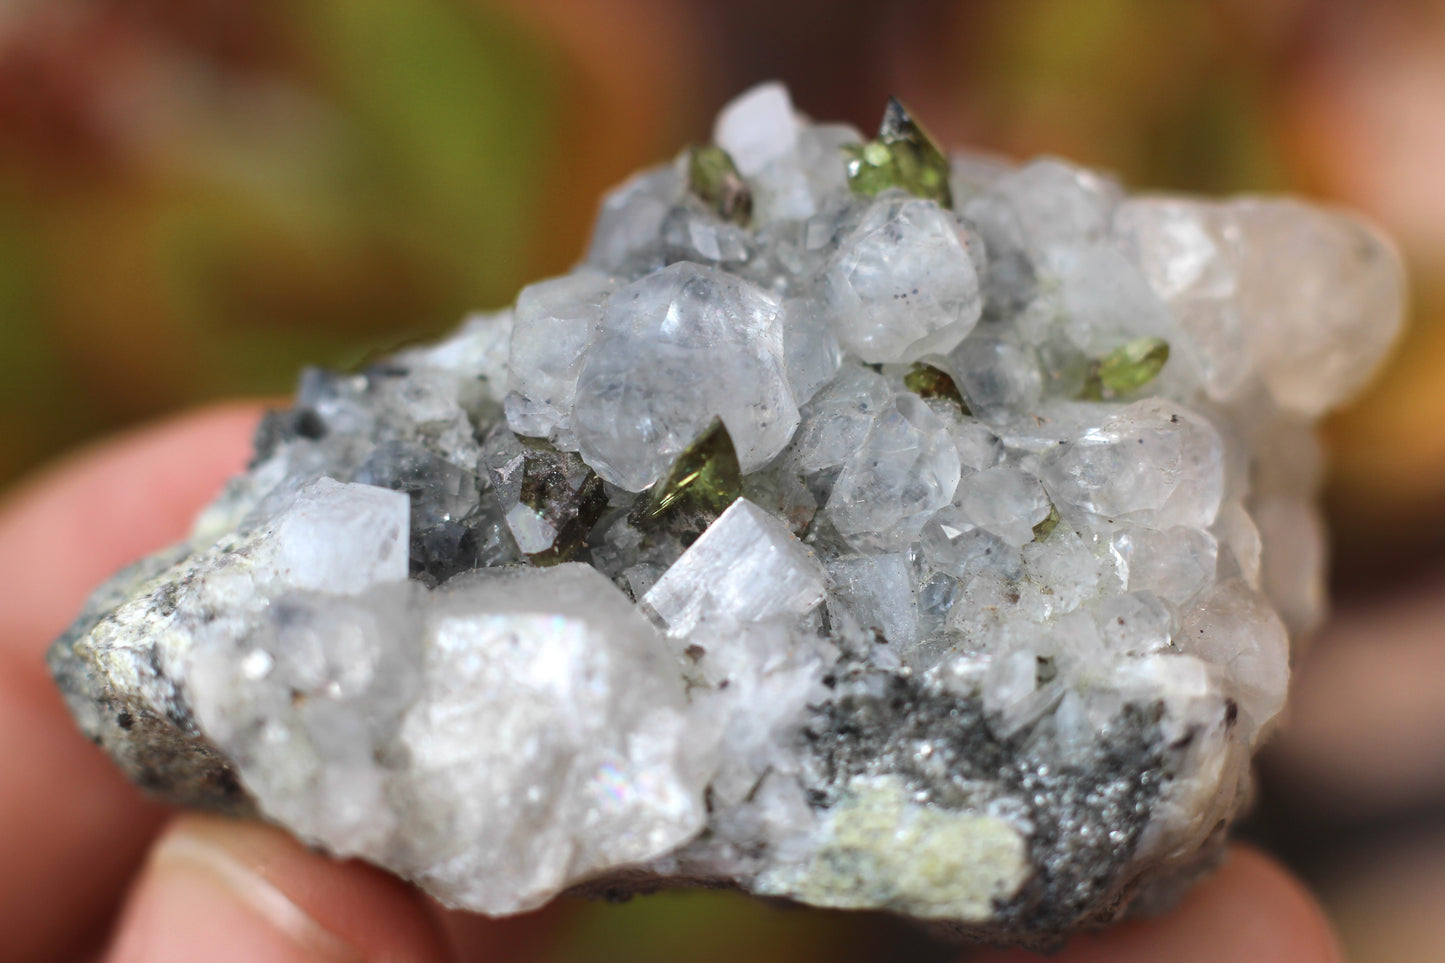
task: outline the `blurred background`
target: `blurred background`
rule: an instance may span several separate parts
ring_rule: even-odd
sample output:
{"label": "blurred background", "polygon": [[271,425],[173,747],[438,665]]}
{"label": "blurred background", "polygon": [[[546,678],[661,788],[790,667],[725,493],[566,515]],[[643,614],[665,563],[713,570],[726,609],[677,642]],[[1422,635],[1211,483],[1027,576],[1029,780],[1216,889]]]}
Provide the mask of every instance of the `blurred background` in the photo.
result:
{"label": "blurred background", "polygon": [[[942,140],[1022,156],[1048,151],[1115,171],[1134,187],[1213,192],[1290,190],[1361,209],[1395,235],[1413,271],[1413,324],[1375,388],[1329,423],[1336,617],[1302,661],[1291,719],[1268,753],[1250,834],[1301,872],[1325,899],[1355,960],[1445,959],[1445,376],[1445,0],[650,0],[0,0],[0,487],[84,439],[212,398],[287,393],[301,363],[347,366],[404,341],[442,333],[468,310],[506,304],[523,283],[564,269],[579,256],[599,194],[634,169],[707,137],[714,111],[758,79],[783,78],[805,112],[873,129],[887,94],[898,93]],[[516,923],[555,960],[863,959],[943,956],[918,936],[882,921],[773,910],[742,898],[699,894],[572,908],[568,927]]]}

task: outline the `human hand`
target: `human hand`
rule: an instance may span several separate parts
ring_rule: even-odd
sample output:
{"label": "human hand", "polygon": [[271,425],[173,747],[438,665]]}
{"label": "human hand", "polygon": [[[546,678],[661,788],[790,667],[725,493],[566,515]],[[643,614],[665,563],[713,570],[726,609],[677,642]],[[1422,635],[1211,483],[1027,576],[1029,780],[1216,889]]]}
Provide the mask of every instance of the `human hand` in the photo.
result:
{"label": "human hand", "polygon": [[[365,865],[327,860],[274,829],[208,816],[172,813],[144,799],[76,729],[45,669],[42,655],[95,586],[125,564],[184,536],[194,515],[244,463],[260,408],[235,404],[194,414],[103,443],[41,474],[0,501],[0,963],[82,959],[100,949],[109,963],[378,960],[398,963],[529,958],[550,922],[547,914],[497,924],[443,913],[409,887]],[[1258,852],[1236,848],[1220,872],[1193,891],[1175,913],[1075,939],[1053,963],[1114,963],[1246,960],[1256,963],[1328,963],[1341,957],[1317,904],[1282,869]],[[969,958],[1014,963],[1039,958],[1017,952]]]}

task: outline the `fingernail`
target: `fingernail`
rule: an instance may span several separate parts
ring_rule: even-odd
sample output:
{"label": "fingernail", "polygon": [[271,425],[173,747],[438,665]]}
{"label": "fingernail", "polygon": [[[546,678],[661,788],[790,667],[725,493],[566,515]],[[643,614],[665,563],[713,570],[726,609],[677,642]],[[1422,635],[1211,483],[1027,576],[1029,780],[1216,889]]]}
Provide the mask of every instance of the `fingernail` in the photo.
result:
{"label": "fingernail", "polygon": [[185,820],[160,838],[131,898],[109,959],[116,963],[166,963],[203,960],[213,963],[324,961],[328,963],[361,963],[365,957],[315,920],[268,876],[266,855],[247,845],[245,833],[231,833],[221,820]]}

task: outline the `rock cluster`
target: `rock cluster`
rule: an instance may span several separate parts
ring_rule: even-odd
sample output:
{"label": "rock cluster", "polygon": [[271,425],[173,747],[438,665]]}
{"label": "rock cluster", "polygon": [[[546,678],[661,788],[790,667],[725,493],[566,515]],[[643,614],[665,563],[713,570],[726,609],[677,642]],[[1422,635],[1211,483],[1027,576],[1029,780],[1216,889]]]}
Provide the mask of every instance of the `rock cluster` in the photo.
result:
{"label": "rock cluster", "polygon": [[779,85],[762,85],[726,107],[710,144],[636,176],[605,198],[586,259],[569,274],[526,287],[509,310],[471,318],[445,342],[405,351],[358,374],[306,373],[293,407],[262,424],[254,462],[198,520],[191,539],[116,576],[51,652],[52,668],[81,724],[137,782],[177,802],[259,814],[336,855],[363,857],[414,881],[446,903],[495,915],[526,911],[569,889],[629,893],[667,885],[723,885],[825,907],[888,909],[991,940],[1037,942],[1166,897],[1205,866],[1249,793],[1249,758],[1284,705],[1291,647],[1322,615],[1323,531],[1312,501],[1321,470],[1311,422],[1363,383],[1400,327],[1402,270],[1387,243],[1350,218],[1288,200],[1127,197],[1111,179],[1051,158],[1016,166],[976,155],[945,156],[896,101],[875,138],[800,117]]}

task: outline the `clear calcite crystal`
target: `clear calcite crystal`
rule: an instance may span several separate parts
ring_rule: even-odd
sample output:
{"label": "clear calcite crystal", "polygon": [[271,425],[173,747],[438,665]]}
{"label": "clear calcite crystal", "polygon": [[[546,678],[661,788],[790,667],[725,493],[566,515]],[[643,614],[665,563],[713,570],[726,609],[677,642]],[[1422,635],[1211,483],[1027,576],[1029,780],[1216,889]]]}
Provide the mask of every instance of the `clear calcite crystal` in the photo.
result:
{"label": "clear calcite crystal", "polygon": [[681,554],[639,602],[643,609],[656,617],[672,636],[686,636],[705,620],[740,624],[805,615],[824,598],[824,579],[821,564],[791,533],[785,523],[744,498],[734,502],[691,547]]}
{"label": "clear calcite crystal", "polygon": [[[704,803],[694,769],[702,770],[710,747],[694,738],[682,683],[659,633],[620,590],[590,566],[575,564],[458,577],[433,593],[399,580],[353,600],[320,593],[289,596],[249,634],[212,635],[197,644],[190,667],[197,720],[237,760],[260,807],[337,853],[375,856],[382,852],[445,900],[492,913],[518,912],[538,905],[575,878],[657,857],[690,840],[704,826]],[[589,844],[572,831],[581,824],[597,827]],[[405,756],[404,769],[387,757]]]}
{"label": "clear calcite crystal", "polygon": [[843,348],[868,363],[912,361],[929,354],[946,353],[957,345],[977,323],[982,307],[975,257],[981,257],[981,244],[952,212],[924,199],[887,197],[864,210],[859,221],[839,241],[821,276],[820,294]]}
{"label": "clear calcite crystal", "polygon": [[265,419],[253,463],[197,521],[192,538],[115,576],[51,650],[52,669],[82,727],[140,784],[176,802],[267,817],[327,851],[377,862],[450,904],[496,915],[523,911],[568,890],[618,894],[674,885],[726,886],[825,907],[889,909],[974,938],[1038,944],[1167,899],[1210,864],[1250,791],[1249,760],[1284,706],[1291,644],[1322,617],[1324,534],[1313,499],[1321,471],[1311,421],[1365,382],[1400,328],[1402,273],[1390,246],[1351,218],[1291,201],[1127,197],[1110,178],[1049,158],[1019,166],[942,152],[896,102],[875,139],[802,117],[780,85],[762,85],[723,110],[709,144],[632,179],[605,200],[583,265],[523,290],[511,310],[470,318],[454,336],[350,375],[307,372],[293,408]]}
{"label": "clear calcite crystal", "polygon": [[578,377],[573,412],[580,453],[602,478],[630,491],[641,491],[656,481],[691,440],[716,416],[728,427],[744,471],[760,468],[784,449],[798,422],[797,406],[784,370],[783,303],[763,289],[728,273],[680,261],[649,274],[616,291],[609,299],[600,331],[588,347]]}

